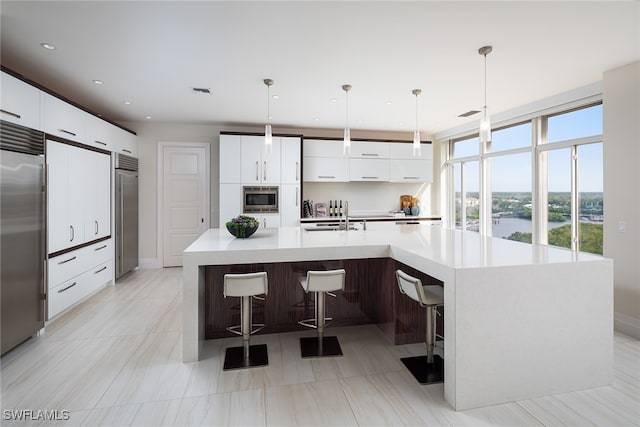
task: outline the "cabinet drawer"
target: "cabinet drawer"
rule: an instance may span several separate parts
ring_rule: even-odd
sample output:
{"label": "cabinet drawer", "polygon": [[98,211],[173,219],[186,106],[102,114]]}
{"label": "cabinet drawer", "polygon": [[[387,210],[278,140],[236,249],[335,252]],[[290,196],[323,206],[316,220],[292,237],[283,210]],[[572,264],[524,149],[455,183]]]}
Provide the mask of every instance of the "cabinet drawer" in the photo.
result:
{"label": "cabinet drawer", "polygon": [[104,285],[112,280],[113,274],[113,263],[110,261],[102,265],[97,266],[82,274],[66,281],[48,290],[48,319],[50,319],[99,289]]}
{"label": "cabinet drawer", "polygon": [[375,159],[382,158],[389,158],[390,148],[390,143],[375,142],[357,141],[353,141],[351,144],[351,149],[350,158],[371,158]]}
{"label": "cabinet drawer", "polygon": [[2,88],[2,95],[0,98],[0,119],[14,123],[33,129],[40,130],[40,90],[2,71],[1,76],[0,85]]}
{"label": "cabinet drawer", "polygon": [[114,253],[113,238],[106,240],[87,247],[88,248],[82,248],[87,250],[87,265],[92,266],[105,263],[106,262],[114,259]]}
{"label": "cabinet drawer", "polygon": [[48,278],[49,276],[48,286],[50,289],[57,286],[62,282],[65,282],[74,277],[75,277],[96,265],[104,263],[114,258],[113,239],[109,239],[50,259],[48,261]]}

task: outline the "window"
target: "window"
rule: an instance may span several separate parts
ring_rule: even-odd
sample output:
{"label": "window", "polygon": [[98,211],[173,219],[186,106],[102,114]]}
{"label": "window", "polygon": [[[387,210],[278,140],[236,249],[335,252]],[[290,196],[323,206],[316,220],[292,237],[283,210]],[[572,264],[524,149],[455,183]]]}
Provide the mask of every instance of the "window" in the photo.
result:
{"label": "window", "polygon": [[588,252],[602,254],[604,210],[603,201],[603,179],[602,104],[592,105],[547,116],[537,116],[529,121],[492,131],[492,142],[483,148],[476,137],[464,137],[450,142],[449,173],[453,180],[452,202],[449,206],[456,219],[454,227],[476,231],[481,230],[496,237],[527,242],[532,242]]}

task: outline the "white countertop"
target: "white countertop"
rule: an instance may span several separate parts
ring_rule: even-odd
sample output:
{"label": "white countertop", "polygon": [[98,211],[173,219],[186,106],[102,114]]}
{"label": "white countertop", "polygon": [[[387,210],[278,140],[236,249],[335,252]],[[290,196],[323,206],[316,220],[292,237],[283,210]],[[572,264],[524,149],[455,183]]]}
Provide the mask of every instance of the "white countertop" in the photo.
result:
{"label": "white countertop", "polygon": [[186,255],[196,255],[198,265],[264,262],[290,262],[323,259],[352,259],[372,257],[392,257],[409,265],[425,261],[450,269],[460,269],[598,261],[604,260],[600,256],[584,253],[575,254],[568,250],[546,246],[521,243],[498,238],[484,237],[475,232],[446,229],[439,225],[419,224],[400,225],[391,223],[367,223],[367,230],[362,230],[360,224],[356,224],[359,230],[341,231],[306,231],[309,226],[260,229],[248,239],[235,238],[225,229],[209,229],[184,251]]}

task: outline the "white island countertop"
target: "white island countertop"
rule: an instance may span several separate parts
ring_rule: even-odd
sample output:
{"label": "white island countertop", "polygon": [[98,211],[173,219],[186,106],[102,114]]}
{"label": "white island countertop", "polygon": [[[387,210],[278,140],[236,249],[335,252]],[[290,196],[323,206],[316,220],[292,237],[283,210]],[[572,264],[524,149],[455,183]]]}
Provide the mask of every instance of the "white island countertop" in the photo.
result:
{"label": "white island countertop", "polygon": [[184,286],[183,361],[188,362],[198,360],[204,332],[204,266],[255,263],[269,263],[340,259],[391,258],[444,282],[445,379],[444,398],[458,410],[607,385],[613,382],[613,261],[599,256],[540,245],[533,245],[480,235],[474,232],[448,229],[428,223],[402,225],[380,222],[367,224],[367,230],[333,231],[307,231],[305,226],[274,229],[260,229],[248,239],[236,239],[224,229],[209,229],[184,251]]}

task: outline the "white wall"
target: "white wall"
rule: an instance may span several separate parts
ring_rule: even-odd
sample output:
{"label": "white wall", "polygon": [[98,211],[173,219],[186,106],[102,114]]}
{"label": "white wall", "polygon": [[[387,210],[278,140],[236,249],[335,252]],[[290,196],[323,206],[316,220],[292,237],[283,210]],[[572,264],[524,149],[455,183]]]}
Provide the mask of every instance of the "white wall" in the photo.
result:
{"label": "white wall", "polygon": [[[603,76],[604,144],[604,199],[605,213],[604,236],[604,256],[614,259],[614,293],[615,325],[617,330],[640,338],[640,61],[605,72]],[[622,233],[617,229],[622,221],[626,224],[626,232]]]}
{"label": "white wall", "polygon": [[[263,132],[263,126],[254,126],[170,123],[145,122],[126,122],[121,124],[137,132],[139,153],[139,254],[141,267],[161,267],[161,257],[157,249],[157,143],[162,142],[209,142],[211,146],[211,180],[210,184],[211,194],[210,224],[214,227],[219,223],[219,158],[219,135],[221,131],[236,132]],[[308,137],[321,137],[342,138],[342,130],[319,129],[281,128],[274,126],[273,133],[302,134]],[[412,134],[395,132],[363,131],[352,130],[352,138],[366,138],[404,140],[411,140]],[[439,191],[429,193],[427,197],[433,200],[439,199]],[[439,183],[434,182],[431,187],[439,190]],[[439,215],[439,211],[430,210],[432,214]]]}

